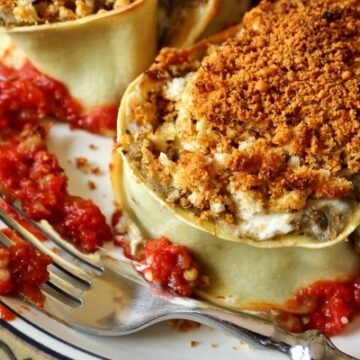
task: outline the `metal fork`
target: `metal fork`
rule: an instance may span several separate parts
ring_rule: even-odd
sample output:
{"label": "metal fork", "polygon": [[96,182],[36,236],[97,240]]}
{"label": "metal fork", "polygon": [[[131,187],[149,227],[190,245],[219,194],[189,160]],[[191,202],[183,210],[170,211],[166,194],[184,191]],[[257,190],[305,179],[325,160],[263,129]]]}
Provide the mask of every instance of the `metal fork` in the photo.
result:
{"label": "metal fork", "polygon": [[[52,257],[54,263],[49,267],[50,279],[41,289],[46,299],[42,311],[61,322],[86,333],[108,336],[118,336],[133,333],[159,322],[171,319],[186,319],[193,320],[229,333],[254,345],[267,349],[280,351],[293,360],[348,359],[355,359],[337,349],[327,337],[318,331],[308,331],[302,334],[292,334],[271,322],[249,313],[229,311],[198,300],[176,296],[168,291],[158,289],[148,284],[135,269],[134,263],[124,258],[120,260],[112,258],[102,249],[95,255],[87,255],[80,252],[58,235],[41,224],[37,224],[26,216],[18,205],[7,203],[13,210],[41,233],[47,239],[47,243],[40,240],[23,226],[12,216],[0,208],[0,219],[10,228],[40,251]],[[0,242],[7,247],[12,244],[11,240],[0,232]]]}

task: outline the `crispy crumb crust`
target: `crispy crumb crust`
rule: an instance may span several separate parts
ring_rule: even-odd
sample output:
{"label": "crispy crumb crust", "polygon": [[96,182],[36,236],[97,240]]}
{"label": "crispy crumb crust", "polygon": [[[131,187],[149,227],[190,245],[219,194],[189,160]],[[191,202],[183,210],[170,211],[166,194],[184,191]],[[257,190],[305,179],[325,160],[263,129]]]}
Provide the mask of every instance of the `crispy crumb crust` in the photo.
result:
{"label": "crispy crumb crust", "polygon": [[[286,192],[295,191],[303,197],[312,196],[319,198],[338,198],[350,195],[352,186],[348,176],[359,172],[360,140],[359,133],[360,113],[358,108],[360,104],[360,32],[360,2],[351,0],[347,1],[322,0],[309,2],[293,1],[262,2],[260,6],[245,17],[244,23],[245,31],[239,36],[226,42],[216,55],[205,58],[197,73],[194,90],[193,118],[204,118],[211,123],[221,140],[231,153],[227,166],[233,173],[239,188],[254,191],[275,201]],[[257,140],[248,150],[234,150],[230,143],[247,139],[251,135]],[[294,170],[289,162],[290,156],[299,156],[301,165]],[[290,208],[297,208],[305,203],[296,201],[287,202]],[[229,128],[233,131],[229,137]]]}
{"label": "crispy crumb crust", "polygon": [[[199,196],[193,205],[202,212],[205,219],[211,202],[224,201],[223,193],[230,180],[234,189],[249,192],[262,202],[264,207],[276,211],[304,209],[307,198],[322,198],[329,199],[354,197],[352,179],[360,171],[360,66],[360,2],[355,0],[275,1],[266,0],[245,16],[242,30],[219,46],[210,46],[207,55],[199,62],[191,51],[164,50],[146,75],[156,86],[149,92],[146,103],[133,106],[133,121],[140,126],[150,125],[154,132],[163,122],[175,120],[177,114],[175,104],[162,96],[162,86],[166,81],[196,71],[187,87],[192,99],[191,116],[194,123],[205,120],[208,131],[206,136],[199,138],[195,130],[189,128],[182,138],[197,139],[201,151],[195,152],[184,150],[156,149],[145,134],[124,142],[135,141],[142,153],[140,164],[145,173],[154,178],[163,186],[169,186],[173,172],[180,170],[180,188],[186,195],[196,190]],[[217,152],[227,153],[225,168],[220,172],[207,161],[207,156]],[[165,167],[158,161],[160,150],[165,152],[170,159],[175,159],[173,168]],[[251,144],[244,149],[238,144],[252,138]],[[179,200],[182,207],[188,207],[186,196]]]}

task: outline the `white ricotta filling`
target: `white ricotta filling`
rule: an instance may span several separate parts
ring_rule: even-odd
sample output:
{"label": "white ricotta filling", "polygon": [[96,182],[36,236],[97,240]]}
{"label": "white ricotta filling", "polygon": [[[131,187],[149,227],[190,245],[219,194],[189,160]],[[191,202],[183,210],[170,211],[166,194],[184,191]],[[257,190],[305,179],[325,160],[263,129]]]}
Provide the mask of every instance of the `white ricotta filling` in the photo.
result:
{"label": "white ricotta filling", "polygon": [[190,72],[184,77],[176,77],[167,82],[165,86],[164,96],[169,100],[175,101],[179,101],[181,98],[184,91],[186,85],[188,81],[193,74],[194,73]]}
{"label": "white ricotta filling", "polygon": [[245,140],[238,143],[238,149],[241,150],[246,150],[246,149],[251,147],[251,145],[255,142],[255,138],[253,137],[249,137],[249,138]]}
{"label": "white ricotta filling", "polygon": [[225,205],[221,203],[216,202],[212,202],[211,204],[210,202],[210,211],[214,214],[218,215],[222,213],[225,209]]}
{"label": "white ricotta filling", "polygon": [[[338,215],[343,215],[349,212],[351,208],[350,204],[345,201],[336,199],[332,200],[316,200],[310,201],[304,211],[292,212],[287,212],[267,213],[261,203],[245,192],[238,191],[231,196],[236,205],[238,223],[235,225],[226,225],[228,231],[239,237],[248,236],[262,241],[270,239],[278,235],[283,235],[288,234],[296,230],[296,220],[300,219],[306,209],[310,208],[317,209],[328,207],[326,214],[330,217]],[[315,234],[319,231],[315,222],[311,231]]]}
{"label": "white ricotta filling", "polygon": [[119,222],[115,227],[115,235],[120,239],[128,241],[130,245],[130,254],[135,255],[140,244],[144,243],[144,237],[140,230],[129,218],[127,212],[124,212],[121,217]]}
{"label": "white ricotta filling", "polygon": [[188,197],[188,200],[194,205],[195,205],[199,198],[199,196],[197,192],[195,192],[191,193]]}
{"label": "white ricotta filling", "polygon": [[226,163],[226,159],[228,155],[224,153],[215,153],[213,157],[213,159],[216,164],[217,165],[222,168],[223,167],[225,167]]}
{"label": "white ricotta filling", "polygon": [[296,217],[296,214],[292,213],[277,213],[267,214],[264,210],[260,202],[255,200],[249,194],[239,191],[233,194],[233,199],[237,207],[237,217],[239,220],[239,224],[237,225],[230,226],[230,228],[235,235],[239,237],[244,236],[249,236],[253,238],[257,238],[259,240],[265,240],[273,237],[277,235],[286,234],[296,230],[292,223]]}
{"label": "white ricotta filling", "polygon": [[259,240],[266,240],[274,237],[277,235],[282,235],[287,234],[293,231],[295,227],[290,223],[294,219],[294,215],[289,213],[278,213],[274,214],[256,214],[249,218],[245,220],[240,220],[241,222],[237,228],[235,234],[239,237],[246,235]]}

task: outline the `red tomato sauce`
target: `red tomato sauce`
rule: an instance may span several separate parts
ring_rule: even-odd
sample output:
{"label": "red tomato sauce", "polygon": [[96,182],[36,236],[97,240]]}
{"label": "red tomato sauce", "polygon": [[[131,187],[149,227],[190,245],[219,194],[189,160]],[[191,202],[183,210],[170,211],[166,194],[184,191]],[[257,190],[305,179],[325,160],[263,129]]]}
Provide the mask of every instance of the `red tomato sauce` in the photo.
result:
{"label": "red tomato sauce", "polygon": [[113,214],[112,219],[112,224],[115,230],[114,245],[121,247],[125,256],[141,264],[141,267],[137,266],[137,269],[149,283],[165,288],[167,288],[176,294],[183,296],[191,296],[195,288],[205,288],[209,283],[208,277],[202,273],[201,269],[188,248],[172,243],[165,237],[147,240],[137,254],[132,254],[128,240],[126,238],[126,234],[122,233],[123,229],[119,232],[116,226],[120,223],[123,213],[121,209],[117,209]]}
{"label": "red tomato sauce", "polygon": [[1,320],[10,321],[15,319],[16,317],[14,313],[5,306],[2,304],[0,304],[0,318]]}
{"label": "red tomato sauce", "polygon": [[47,219],[60,234],[71,241],[85,252],[95,251],[97,247],[112,239],[112,232],[99,208],[92,201],[69,195],[67,191],[67,177],[58,162],[56,157],[47,150],[45,145],[46,129],[38,125],[34,126],[27,124],[21,132],[9,136],[0,143],[0,182],[5,191],[15,196],[21,200],[23,209],[33,220]]}
{"label": "red tomato sauce", "polygon": [[288,303],[293,309],[306,309],[305,314],[299,315],[286,313],[282,313],[278,319],[279,323],[290,330],[296,332],[301,332],[312,329],[317,329],[329,336],[333,336],[340,333],[360,310],[360,275],[351,281],[345,282],[341,282],[323,281],[315,283],[299,291],[295,298]]}
{"label": "red tomato sauce", "polygon": [[34,220],[47,219],[61,235],[70,240],[83,251],[88,252],[94,251],[105,242],[112,239],[112,232],[99,208],[89,200],[82,199],[71,195],[67,192],[67,184],[68,180],[55,155],[49,152],[45,142],[49,127],[41,120],[51,115],[68,122],[75,127],[82,127],[91,131],[99,131],[111,125],[110,118],[117,119],[108,108],[101,112],[98,108],[93,115],[83,115],[80,105],[70,97],[64,86],[40,73],[31,64],[26,64],[19,72],[0,65],[0,184],[5,192],[13,195],[21,200],[24,211]]}
{"label": "red tomato sauce", "polygon": [[68,123],[74,128],[81,128],[94,133],[114,133],[116,128],[117,110],[117,106],[103,106],[92,109],[89,113],[85,113],[81,105],[74,99],[71,96],[64,85],[40,72],[28,62],[19,70],[12,69],[0,64],[0,128],[6,128],[10,125],[14,127],[22,127],[24,123],[31,122],[35,122],[48,116],[52,116],[60,120]]}
{"label": "red tomato sauce", "polygon": [[155,240],[148,240],[144,245],[137,260],[145,266],[141,271],[147,281],[165,287],[182,296],[190,296],[195,288],[201,288],[206,286],[208,282],[207,277],[203,275],[198,264],[197,264],[186,247],[171,243],[167,238],[163,237]]}
{"label": "red tomato sauce", "polygon": [[[47,267],[52,261],[50,257],[41,253],[33,248],[30,244],[19,241],[18,240],[15,244],[7,248],[0,247],[0,294],[12,294],[20,293],[38,306],[42,306],[44,301],[44,297],[40,290],[40,286],[49,279],[49,274],[47,270]],[[5,231],[8,236],[12,237],[9,231]]]}

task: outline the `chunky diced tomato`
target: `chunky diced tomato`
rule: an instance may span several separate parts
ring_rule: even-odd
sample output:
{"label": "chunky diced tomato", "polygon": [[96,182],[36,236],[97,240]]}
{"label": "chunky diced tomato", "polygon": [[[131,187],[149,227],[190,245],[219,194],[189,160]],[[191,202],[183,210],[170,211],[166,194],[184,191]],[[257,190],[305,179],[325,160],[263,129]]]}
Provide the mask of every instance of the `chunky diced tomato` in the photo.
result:
{"label": "chunky diced tomato", "polygon": [[[299,291],[293,303],[298,304],[299,308],[308,308],[307,312],[301,315],[291,315],[291,317],[296,317],[301,321],[297,321],[295,329],[288,328],[293,331],[303,331],[311,329],[317,329],[329,336],[335,335],[341,332],[360,308],[360,286],[359,276],[351,281],[343,282],[332,282],[328,281],[318,282],[307,287]],[[286,323],[282,321],[284,314],[279,315],[279,322],[286,327]]]}
{"label": "chunky diced tomato", "polygon": [[144,245],[139,256],[139,261],[145,266],[141,271],[144,275],[145,279],[152,283],[167,287],[176,293],[183,296],[190,296],[195,287],[201,287],[205,285],[206,279],[201,273],[199,266],[195,261],[186,247],[171,243],[167,238],[163,237],[156,240],[148,240]]}
{"label": "chunky diced tomato", "polygon": [[[0,64],[0,182],[2,190],[21,200],[23,210],[34,220],[46,219],[56,227],[60,234],[72,241],[81,249],[87,252],[93,251],[104,242],[112,239],[111,229],[106,223],[105,218],[98,207],[92,201],[70,196],[67,191],[67,178],[55,155],[48,152],[45,141],[49,127],[40,121],[47,116],[54,116],[61,120],[66,121],[74,127],[82,127],[90,131],[114,130],[116,119],[115,107],[96,108],[93,115],[83,113],[81,106],[72,98],[64,86],[58,82],[37,71],[29,62],[21,70],[15,70]],[[5,207],[3,202],[0,206]]]}
{"label": "chunky diced tomato", "polygon": [[[32,247],[31,245],[20,240],[17,240],[16,244],[6,248],[0,246],[0,294],[4,295],[8,294],[19,293],[21,294],[39,306],[43,306],[44,297],[40,290],[40,286],[49,279],[49,274],[47,268],[52,261],[50,257],[41,253]],[[8,237],[12,238],[17,236],[7,229],[5,232]]]}

